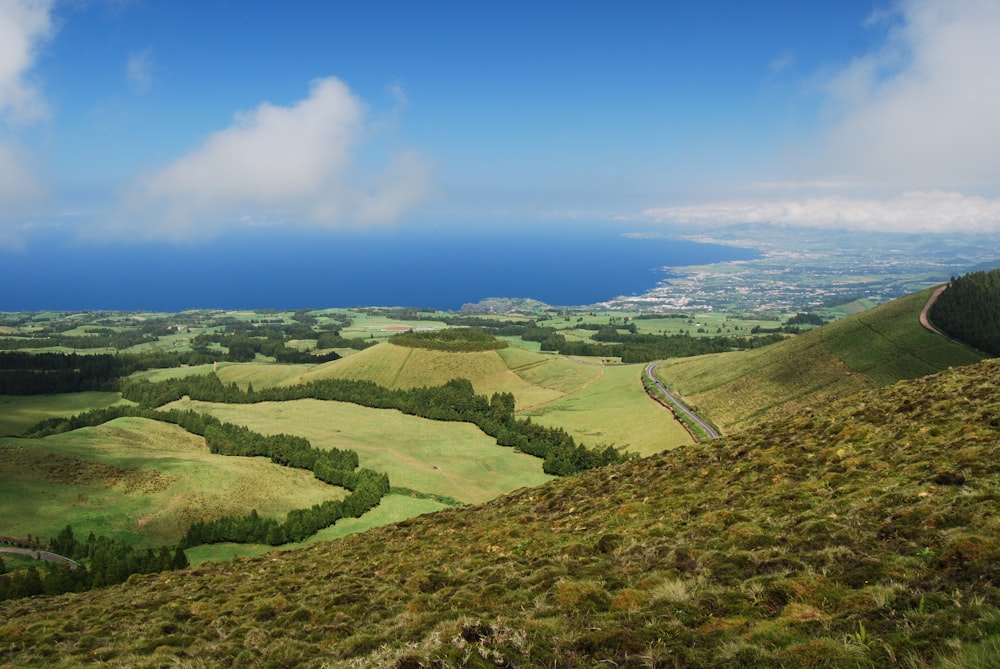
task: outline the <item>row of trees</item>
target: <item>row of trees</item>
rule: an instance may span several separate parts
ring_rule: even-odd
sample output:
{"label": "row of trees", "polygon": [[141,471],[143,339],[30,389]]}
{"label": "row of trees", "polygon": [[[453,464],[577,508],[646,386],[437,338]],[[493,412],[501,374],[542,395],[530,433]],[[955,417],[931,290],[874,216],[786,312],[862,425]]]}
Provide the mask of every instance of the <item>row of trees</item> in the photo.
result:
{"label": "row of trees", "polygon": [[[235,424],[223,422],[211,415],[189,411],[162,411],[143,406],[115,406],[91,411],[69,418],[42,421],[27,432],[25,436],[38,437],[101,424],[118,417],[140,417],[176,424],[190,432],[204,437],[211,452],[222,455],[267,457],[275,464],[312,471],[316,478],[326,483],[347,489],[351,492],[345,499],[328,501],[310,508],[290,511],[283,522],[259,516],[255,510],[243,517],[229,516],[214,520],[197,521],[190,526],[181,542],[183,547],[222,542],[282,544],[292,541],[300,541],[346,517],[358,517],[378,505],[390,488],[388,475],[367,469],[359,469],[359,458],[355,451],[347,449],[316,449],[305,438],[284,434],[264,435]],[[187,377],[193,379],[214,379],[221,386],[216,376]]]}
{"label": "row of trees", "polygon": [[0,351],[0,394],[25,395],[117,390],[120,378],[141,370],[156,368],[172,368],[188,365],[206,364],[222,359],[222,353],[193,351],[175,352],[154,352],[130,354],[31,353],[19,351]]}
{"label": "row of trees", "polygon": [[777,333],[754,337],[717,336],[713,337],[693,337],[688,334],[656,335],[650,334],[633,334],[610,327],[598,332],[604,340],[612,343],[594,343],[582,341],[570,341],[550,328],[539,328],[521,336],[526,339],[540,342],[542,350],[558,352],[565,355],[605,357],[618,357],[625,363],[638,363],[676,357],[683,357],[762,347],[782,340],[783,336]]}
{"label": "row of trees", "polygon": [[1000,270],[973,272],[958,278],[952,278],[946,290],[939,296],[930,309],[929,318],[940,329],[952,337],[991,355],[1000,355]]}
{"label": "row of trees", "polygon": [[526,453],[542,458],[544,471],[557,475],[566,475],[625,460],[629,457],[611,446],[588,449],[563,430],[534,424],[528,419],[516,419],[514,396],[509,393],[496,393],[490,398],[476,394],[471,383],[465,379],[454,379],[440,386],[405,389],[388,389],[369,381],[340,379],[327,379],[300,385],[275,387],[253,391],[243,391],[234,384],[224,385],[213,374],[166,380],[154,383],[144,380],[127,380],[122,387],[123,396],[145,407],[152,408],[187,396],[196,400],[231,403],[252,403],[266,401],[286,401],[310,398],[324,400],[349,402],[369,407],[397,409],[404,413],[434,420],[471,422],[497,440],[498,445],[515,447]]}
{"label": "row of trees", "polygon": [[68,525],[50,543],[51,552],[78,562],[75,566],[58,563],[43,563],[42,570],[34,565],[8,573],[4,563],[0,559],[0,600],[34,596],[43,594],[52,595],[70,592],[81,592],[124,582],[133,574],[154,573],[188,567],[188,560],[181,546],[171,549],[165,546],[157,550],[136,548],[120,540],[90,534],[86,540],[78,541],[74,536],[72,527]]}
{"label": "row of trees", "polygon": [[299,542],[344,518],[350,517],[357,518],[376,506],[390,489],[388,475],[364,469],[357,472],[351,472],[342,480],[353,487],[352,493],[342,500],[327,500],[308,509],[296,509],[288,512],[284,521],[260,516],[255,509],[245,516],[227,516],[214,520],[197,521],[190,526],[181,542],[184,547],[223,542],[268,544],[276,546],[291,542]]}
{"label": "row of trees", "polygon": [[477,352],[502,349],[508,347],[507,343],[480,329],[468,328],[455,328],[435,331],[422,331],[405,333],[394,336],[389,340],[391,344],[413,348],[419,348],[455,352]]}

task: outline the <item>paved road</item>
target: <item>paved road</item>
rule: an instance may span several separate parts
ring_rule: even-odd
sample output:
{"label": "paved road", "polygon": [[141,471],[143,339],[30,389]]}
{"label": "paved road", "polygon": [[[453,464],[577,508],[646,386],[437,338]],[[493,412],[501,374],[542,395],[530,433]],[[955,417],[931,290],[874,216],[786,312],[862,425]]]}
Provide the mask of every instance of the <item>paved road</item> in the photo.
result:
{"label": "paved road", "polygon": [[30,556],[32,559],[67,565],[71,570],[75,570],[79,565],[74,561],[70,559],[47,551],[31,549],[0,547],[0,553],[16,554]]}
{"label": "paved road", "polygon": [[676,397],[656,378],[654,373],[658,363],[654,362],[647,365],[645,371],[647,376],[669,400],[678,410],[682,412],[703,429],[711,440],[720,437],[719,433],[685,405]]}

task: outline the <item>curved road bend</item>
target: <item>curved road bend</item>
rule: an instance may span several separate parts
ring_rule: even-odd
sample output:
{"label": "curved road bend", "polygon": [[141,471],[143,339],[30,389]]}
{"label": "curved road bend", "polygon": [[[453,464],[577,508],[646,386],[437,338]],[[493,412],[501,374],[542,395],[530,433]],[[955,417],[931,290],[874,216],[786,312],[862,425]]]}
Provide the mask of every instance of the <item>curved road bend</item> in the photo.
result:
{"label": "curved road bend", "polygon": [[71,559],[43,550],[14,548],[0,547],[0,553],[24,555],[31,557],[32,559],[66,565],[72,570],[78,569],[79,564]]}
{"label": "curved road bend", "polygon": [[658,363],[654,362],[648,364],[645,369],[645,374],[670,401],[675,407],[687,416],[706,432],[710,439],[714,439],[720,436],[718,432],[701,418],[686,406],[676,397],[656,378],[654,373]]}

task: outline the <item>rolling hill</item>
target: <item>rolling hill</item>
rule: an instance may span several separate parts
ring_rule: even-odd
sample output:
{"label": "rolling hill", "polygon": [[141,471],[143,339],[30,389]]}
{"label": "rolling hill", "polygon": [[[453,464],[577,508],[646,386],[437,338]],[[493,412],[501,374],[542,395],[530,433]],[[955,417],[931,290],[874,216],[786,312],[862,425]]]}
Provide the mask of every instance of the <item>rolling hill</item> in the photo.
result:
{"label": "rolling hill", "polygon": [[521,490],[478,506],[452,509],[296,551],[130,579],[128,584],[90,593],[0,603],[0,659],[15,666],[70,667],[99,662],[107,666],[542,667],[883,667],[996,666],[1000,658],[1000,403],[1000,361],[992,360],[854,395],[725,438]]}
{"label": "rolling hill", "polygon": [[531,351],[514,346],[498,350],[475,352],[448,352],[383,343],[342,359],[323,364],[285,383],[289,385],[330,378],[363,379],[392,389],[439,385],[455,378],[465,378],[471,381],[477,393],[488,397],[497,392],[514,394],[519,414],[528,416],[542,425],[563,428],[576,439],[590,446],[601,444],[614,445],[644,456],[691,441],[689,435],[671,414],[646,396],[641,384],[642,365],[604,365],[597,359],[581,359]]}
{"label": "rolling hill", "polygon": [[781,412],[794,414],[810,407],[822,406],[841,397],[866,389],[882,387],[904,379],[911,379],[982,360],[982,354],[927,330],[920,325],[919,315],[934,289],[929,289],[884,304],[805,333],[780,343],[759,349],[673,360],[659,364],[657,375],[726,432],[744,428]]}

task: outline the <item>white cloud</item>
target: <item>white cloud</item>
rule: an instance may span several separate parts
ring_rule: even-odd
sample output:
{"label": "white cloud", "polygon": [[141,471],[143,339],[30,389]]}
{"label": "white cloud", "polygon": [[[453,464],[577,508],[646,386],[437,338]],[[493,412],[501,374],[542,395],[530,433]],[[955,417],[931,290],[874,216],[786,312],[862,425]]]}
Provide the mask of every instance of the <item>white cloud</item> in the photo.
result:
{"label": "white cloud", "polygon": [[33,65],[39,44],[49,37],[52,31],[51,12],[52,0],[0,0],[0,113],[7,121],[16,123],[29,122],[44,116],[47,112],[47,107],[42,96],[27,76]]}
{"label": "white cloud", "polygon": [[642,212],[645,217],[661,222],[703,226],[759,223],[786,226],[833,228],[844,230],[925,233],[960,232],[965,233],[987,233],[1000,232],[1000,200],[940,191],[914,191],[889,199],[867,199],[832,196],[762,202],[727,202],[690,206],[654,208]]}
{"label": "white cloud", "polygon": [[133,91],[137,93],[145,93],[152,87],[152,50],[147,48],[140,51],[129,54],[126,64],[126,80]]}
{"label": "white cloud", "polygon": [[251,112],[238,114],[233,125],[210,136],[201,146],[149,176],[136,180],[127,198],[125,218],[116,224],[117,233],[127,226],[140,236],[180,239],[211,236],[232,225],[256,224],[337,226],[389,221],[425,198],[429,180],[429,166],[413,153],[389,156],[389,167],[379,174],[367,174],[358,166],[354,154],[366,136],[365,106],[340,80],[330,78],[314,81],[308,97],[289,107],[264,103]]}
{"label": "white cloud", "polygon": [[[898,6],[897,23],[891,26],[882,48],[856,59],[829,80],[827,87],[837,118],[825,136],[821,170],[892,190],[939,189],[970,191],[996,190],[1000,164],[1000,87],[1000,3],[995,0],[902,0]],[[875,28],[891,23],[883,13],[869,21]]]}
{"label": "white cloud", "polygon": [[25,168],[29,162],[28,158],[14,146],[0,143],[0,203],[4,204],[5,214],[9,214],[19,211],[37,201],[43,194],[44,190],[30,170]]}
{"label": "white cloud", "polygon": [[885,31],[885,38],[879,48],[862,55],[825,80],[824,92],[828,95],[827,126],[805,145],[810,149],[788,173],[746,184],[758,197],[703,204],[647,209],[643,215],[654,220],[703,226],[750,223],[895,232],[1000,232],[1000,121],[1000,0],[898,0],[892,11],[875,11],[864,23],[868,29]]}
{"label": "white cloud", "polygon": [[796,60],[793,53],[787,51],[772,60],[769,64],[769,69],[772,75],[776,75],[781,73],[794,65]]}
{"label": "white cloud", "polygon": [[[43,118],[49,112],[45,100],[29,77],[39,46],[52,34],[51,0],[0,0],[0,122],[10,126],[17,126]],[[0,246],[19,246],[23,244],[23,226],[17,219],[44,196],[44,189],[35,175],[30,156],[13,141],[0,139]]]}

